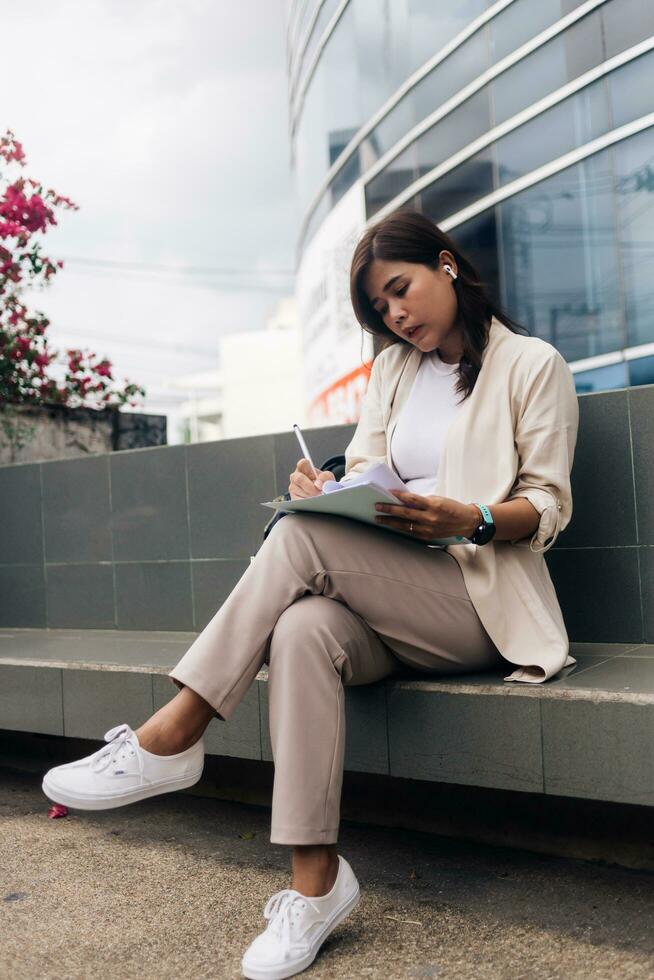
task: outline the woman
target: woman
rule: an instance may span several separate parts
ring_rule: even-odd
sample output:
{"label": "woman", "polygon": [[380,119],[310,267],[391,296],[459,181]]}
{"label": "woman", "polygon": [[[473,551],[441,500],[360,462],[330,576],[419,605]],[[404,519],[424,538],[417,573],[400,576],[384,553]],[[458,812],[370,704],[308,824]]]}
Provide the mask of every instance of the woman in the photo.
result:
{"label": "woman", "polygon": [[[543,556],[573,513],[569,482],[578,425],[577,399],[570,369],[555,348],[540,339],[522,335],[486,295],[475,271],[448,236],[423,215],[401,210],[365,232],[355,250],[351,272],[351,299],[360,326],[383,337],[386,346],[374,361],[360,420],[346,454],[345,482],[378,461],[392,465],[408,485],[398,504],[379,507],[378,524],[406,531],[406,537],[329,515],[289,515],[275,524],[256,557],[220,609],[169,675],[180,693],[135,731],[123,724],[104,735],[109,744],[87,758],[49,770],[42,786],[50,799],[83,809],[110,808],[191,785],[201,777],[204,755],[202,734],[212,717],[229,719],[265,661],[269,663],[270,735],[275,762],[271,842],[292,846],[292,886],[271,897],[264,911],[269,926],[246,950],[242,963],[245,977],[286,978],[307,968],[330,931],[359,901],[359,887],[353,871],[336,849],[344,752],[344,684],[368,684],[407,666],[435,674],[457,674],[519,665],[507,679],[541,683],[571,662],[563,620]],[[317,494],[329,473],[314,474],[307,460],[300,460],[289,481],[293,499]],[[445,549],[429,547],[424,541],[459,534],[468,540]]]}

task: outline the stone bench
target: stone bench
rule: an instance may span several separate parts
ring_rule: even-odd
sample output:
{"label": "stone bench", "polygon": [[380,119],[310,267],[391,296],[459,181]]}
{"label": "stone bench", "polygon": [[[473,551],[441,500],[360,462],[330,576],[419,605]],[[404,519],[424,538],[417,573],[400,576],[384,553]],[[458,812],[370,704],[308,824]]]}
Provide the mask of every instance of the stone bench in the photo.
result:
{"label": "stone bench", "polygon": [[[500,672],[463,675],[435,680],[408,674],[368,686],[346,688],[347,735],[346,770],[382,775],[654,806],[654,759],[651,749],[651,733],[654,729],[654,645],[577,643],[571,649],[578,662],[544,685],[508,684]],[[194,633],[118,631],[5,629],[0,631],[0,729],[100,740],[107,729],[125,720],[135,728],[177,692],[167,673],[194,640]],[[267,673],[263,670],[229,722],[212,719],[204,738],[208,754],[271,762],[268,728]]]}
{"label": "stone bench", "polygon": [[[166,674],[211,619],[261,544],[262,530],[271,513],[259,503],[285,491],[298,454],[294,435],[286,433],[220,442],[150,448],[89,457],[0,467],[0,729],[95,739],[121,720],[136,726],[176,691]],[[352,771],[555,795],[652,805],[654,785],[651,739],[654,692],[654,480],[654,385],[580,395],[580,431],[572,479],[575,511],[571,523],[545,557],[557,591],[577,664],[544,685],[509,684],[498,674],[461,675],[440,680],[409,676],[347,691],[347,768]],[[268,761],[266,675],[261,673],[231,723],[212,722],[206,734],[210,754]],[[354,427],[340,426],[306,432],[317,462],[344,450]]]}

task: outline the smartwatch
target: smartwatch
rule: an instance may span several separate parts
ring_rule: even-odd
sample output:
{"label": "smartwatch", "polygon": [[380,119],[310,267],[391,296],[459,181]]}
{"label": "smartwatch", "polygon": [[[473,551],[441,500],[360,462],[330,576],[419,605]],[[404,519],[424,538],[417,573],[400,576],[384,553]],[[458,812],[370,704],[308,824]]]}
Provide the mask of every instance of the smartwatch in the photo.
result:
{"label": "smartwatch", "polygon": [[486,505],[474,502],[474,505],[479,508],[482,514],[482,521],[468,540],[474,544],[483,545],[489,542],[494,536],[496,532],[496,528],[490,510]]}

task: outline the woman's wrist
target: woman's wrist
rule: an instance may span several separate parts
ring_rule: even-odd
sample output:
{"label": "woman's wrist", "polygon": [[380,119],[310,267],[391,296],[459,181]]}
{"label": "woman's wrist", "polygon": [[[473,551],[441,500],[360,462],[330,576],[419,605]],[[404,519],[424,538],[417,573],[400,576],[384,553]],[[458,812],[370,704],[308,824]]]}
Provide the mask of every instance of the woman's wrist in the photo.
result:
{"label": "woman's wrist", "polygon": [[471,503],[467,505],[468,507],[470,517],[465,529],[464,528],[463,535],[469,539],[484,520],[483,515],[479,507],[475,503]]}

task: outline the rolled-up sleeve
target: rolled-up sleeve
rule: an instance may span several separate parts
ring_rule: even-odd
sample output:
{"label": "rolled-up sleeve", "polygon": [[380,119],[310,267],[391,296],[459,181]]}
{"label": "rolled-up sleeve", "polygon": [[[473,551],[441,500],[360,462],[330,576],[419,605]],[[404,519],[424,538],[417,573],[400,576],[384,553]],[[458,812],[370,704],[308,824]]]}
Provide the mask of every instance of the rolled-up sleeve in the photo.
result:
{"label": "rolled-up sleeve", "polygon": [[356,429],[350,442],[345,451],[345,474],[340,482],[344,482],[368,469],[372,465],[386,461],[386,436],[382,406],[381,389],[381,366],[383,352],[374,359],[368,386],[362,404],[360,417]]}
{"label": "rolled-up sleeve", "polygon": [[570,522],[573,506],[570,480],[578,431],[579,410],[573,375],[567,363],[557,350],[553,349],[553,353],[528,376],[515,430],[515,443],[519,461],[517,478],[507,499],[527,498],[540,515],[539,525],[531,537],[511,540],[511,544],[541,553],[553,546],[559,534]]}

